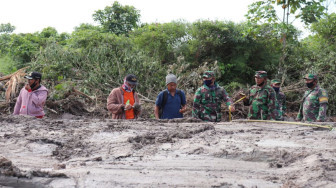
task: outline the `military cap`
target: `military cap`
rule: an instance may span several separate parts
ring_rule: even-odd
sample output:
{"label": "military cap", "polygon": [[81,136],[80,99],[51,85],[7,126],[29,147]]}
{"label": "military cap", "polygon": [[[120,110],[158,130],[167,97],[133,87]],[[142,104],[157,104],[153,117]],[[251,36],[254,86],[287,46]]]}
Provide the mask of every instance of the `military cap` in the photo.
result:
{"label": "military cap", "polygon": [[304,79],[313,79],[317,80],[317,75],[313,74],[306,74],[304,77]]}
{"label": "military cap", "polygon": [[204,72],[204,73],[202,77],[205,78],[210,78],[215,77],[215,75],[214,71],[208,71]]}
{"label": "military cap", "polygon": [[271,79],[271,84],[277,84],[282,82],[278,79],[273,79],[272,81]]}
{"label": "military cap", "polygon": [[267,78],[267,72],[265,71],[256,71],[255,73],[255,77],[262,78]]}

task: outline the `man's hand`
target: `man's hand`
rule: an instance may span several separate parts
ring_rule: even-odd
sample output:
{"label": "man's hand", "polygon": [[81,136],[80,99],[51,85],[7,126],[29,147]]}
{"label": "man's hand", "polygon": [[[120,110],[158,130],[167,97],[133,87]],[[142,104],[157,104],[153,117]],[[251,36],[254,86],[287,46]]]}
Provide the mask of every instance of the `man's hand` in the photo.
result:
{"label": "man's hand", "polygon": [[142,106],[138,103],[134,103],[133,108],[134,110],[139,111],[140,111],[141,107]]}
{"label": "man's hand", "polygon": [[179,112],[183,114],[184,113],[188,110],[187,109],[186,105],[182,107],[179,111]]}
{"label": "man's hand", "polygon": [[232,113],[233,112],[235,111],[235,106],[233,105],[229,105],[229,109]]}
{"label": "man's hand", "polygon": [[29,84],[27,84],[26,83],[25,88],[27,91],[31,90],[31,88]]}
{"label": "man's hand", "polygon": [[240,99],[238,100],[243,100],[245,102],[249,101],[248,100],[247,96],[243,93],[239,93],[239,95]]}
{"label": "man's hand", "polygon": [[126,110],[124,111],[129,110],[133,107],[131,106],[133,105],[127,104],[124,109]]}

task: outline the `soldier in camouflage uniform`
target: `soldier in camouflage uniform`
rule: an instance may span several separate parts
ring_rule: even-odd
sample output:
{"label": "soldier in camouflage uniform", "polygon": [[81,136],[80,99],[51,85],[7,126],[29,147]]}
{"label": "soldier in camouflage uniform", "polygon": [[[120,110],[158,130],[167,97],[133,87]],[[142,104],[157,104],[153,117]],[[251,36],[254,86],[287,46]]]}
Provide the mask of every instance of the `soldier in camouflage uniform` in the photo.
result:
{"label": "soldier in camouflage uniform", "polygon": [[316,121],[321,122],[325,121],[328,101],[328,97],[327,93],[325,89],[320,88],[317,82],[317,76],[313,74],[308,74],[304,77],[307,87],[310,89],[305,92],[305,93],[303,97],[299,112],[297,116],[297,121]]}
{"label": "soldier in camouflage uniform", "polygon": [[244,100],[244,105],[246,106],[250,106],[248,115],[248,119],[257,119],[266,120],[270,119],[275,121],[278,115],[277,110],[277,105],[276,95],[274,89],[268,85],[267,84],[267,72],[265,71],[256,71],[255,75],[255,79],[256,85],[252,86],[249,91],[248,95]]}
{"label": "soldier in camouflage uniform", "polygon": [[271,80],[271,85],[273,88],[276,94],[276,97],[278,105],[277,104],[278,115],[277,120],[279,120],[283,121],[284,119],[285,114],[286,110],[286,97],[284,93],[280,91],[280,84],[281,84],[280,80],[276,79],[272,79],[274,80]]}
{"label": "soldier in camouflage uniform", "polygon": [[219,86],[215,81],[215,75],[213,71],[206,71],[203,75],[203,79],[204,85],[197,89],[195,94],[192,113],[192,117],[198,118],[204,120],[204,121],[217,122],[221,121],[222,114],[221,113],[221,105],[223,100],[232,112],[235,109],[232,101],[225,89]]}

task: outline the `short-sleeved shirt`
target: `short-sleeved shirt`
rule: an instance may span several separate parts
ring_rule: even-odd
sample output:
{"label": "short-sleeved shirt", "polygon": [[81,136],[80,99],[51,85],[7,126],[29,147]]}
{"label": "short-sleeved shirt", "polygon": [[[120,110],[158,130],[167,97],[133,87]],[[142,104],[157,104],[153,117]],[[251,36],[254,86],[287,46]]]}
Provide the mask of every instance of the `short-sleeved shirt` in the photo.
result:
{"label": "short-sleeved shirt", "polygon": [[156,106],[157,106],[161,107],[162,105],[164,93],[166,91],[168,91],[167,100],[167,101],[162,111],[162,117],[159,118],[162,119],[166,119],[183,118],[183,114],[178,111],[182,108],[180,107],[183,106],[186,104],[186,99],[185,94],[182,90],[178,90],[181,94],[181,96],[177,93],[178,91],[177,89],[176,92],[174,96],[172,96],[170,92],[166,89],[166,90],[160,92],[156,100]]}

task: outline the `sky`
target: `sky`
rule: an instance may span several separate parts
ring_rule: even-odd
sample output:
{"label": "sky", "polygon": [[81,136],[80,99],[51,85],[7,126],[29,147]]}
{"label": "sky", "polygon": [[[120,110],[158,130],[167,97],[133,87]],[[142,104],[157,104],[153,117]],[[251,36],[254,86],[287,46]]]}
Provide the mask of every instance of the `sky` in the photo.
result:
{"label": "sky", "polygon": [[[78,26],[83,23],[87,23],[97,25],[98,23],[94,22],[92,16],[96,10],[102,10],[107,6],[112,6],[115,0],[0,0],[0,24],[10,23],[16,27],[15,33],[29,33],[40,32],[47,27],[54,27],[60,33],[65,32],[70,33]],[[129,5],[133,6],[140,11],[140,21],[143,23],[166,23],[175,20],[183,20],[189,22],[193,22],[199,20],[209,20],[232,21],[236,23],[246,21],[245,14],[247,14],[248,6],[258,0],[117,0],[122,6]],[[299,21],[292,23],[301,30],[307,32]],[[335,5],[332,10],[336,10]],[[331,2],[333,0],[327,0]]]}
{"label": "sky", "polygon": [[[98,25],[92,20],[92,15],[95,11],[104,9],[107,6],[112,6],[114,0],[0,0],[0,23],[9,23],[16,27],[15,33],[30,33],[39,32],[48,27],[54,27],[60,33],[64,32],[71,33],[74,29],[82,23],[88,23]],[[140,11],[140,19],[142,23],[151,23],[156,22],[163,23],[170,22],[174,20],[184,20],[189,22],[193,22],[197,20],[223,20],[232,21],[238,23],[247,20],[244,16],[247,12],[249,3],[250,4],[256,0],[117,0],[122,5],[131,5]]]}

